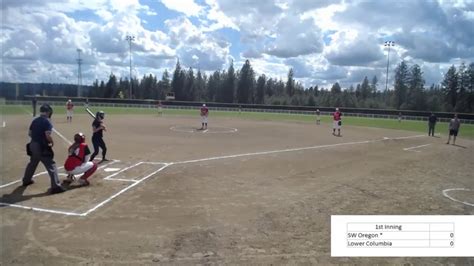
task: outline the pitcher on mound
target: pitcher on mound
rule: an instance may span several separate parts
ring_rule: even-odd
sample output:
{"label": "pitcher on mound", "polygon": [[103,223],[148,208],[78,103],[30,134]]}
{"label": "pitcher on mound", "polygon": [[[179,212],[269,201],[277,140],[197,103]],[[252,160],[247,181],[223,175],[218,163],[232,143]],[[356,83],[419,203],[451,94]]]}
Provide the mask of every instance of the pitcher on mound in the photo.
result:
{"label": "pitcher on mound", "polygon": [[342,114],[339,110],[339,108],[336,108],[334,113],[333,114],[333,135],[336,135],[336,128],[338,132],[337,136],[341,136],[341,130],[342,122],[341,118]]}
{"label": "pitcher on mound", "polygon": [[207,130],[208,118],[209,111],[205,104],[203,104],[200,110],[200,111],[202,126],[200,129],[201,130]]}

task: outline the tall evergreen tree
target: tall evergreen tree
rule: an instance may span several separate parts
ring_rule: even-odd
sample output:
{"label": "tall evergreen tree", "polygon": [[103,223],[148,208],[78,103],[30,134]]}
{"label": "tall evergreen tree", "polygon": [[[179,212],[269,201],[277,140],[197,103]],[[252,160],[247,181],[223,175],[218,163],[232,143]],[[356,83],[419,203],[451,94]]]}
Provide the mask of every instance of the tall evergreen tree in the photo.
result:
{"label": "tall evergreen tree", "polygon": [[375,97],[377,93],[377,88],[378,80],[376,75],[374,75],[372,79],[370,87],[371,87],[372,97]]}
{"label": "tall evergreen tree", "polygon": [[468,69],[467,68],[468,82],[467,89],[468,93],[468,112],[474,112],[474,63],[470,63]]}
{"label": "tall evergreen tree", "polygon": [[294,95],[295,91],[295,86],[294,73],[292,68],[291,67],[288,73],[286,85],[286,92],[289,97],[291,97]]}
{"label": "tall evergreen tree", "polygon": [[232,103],[234,100],[234,92],[236,84],[236,79],[235,72],[233,64],[233,60],[228,69],[227,73],[225,73],[225,79],[222,86],[217,95],[219,96],[218,101],[228,103]]}
{"label": "tall evergreen tree", "polygon": [[424,91],[424,86],[425,82],[423,78],[423,73],[419,65],[415,64],[410,68],[409,79],[408,77],[409,83],[408,92],[407,94],[408,96],[406,104],[406,108],[412,110],[424,110],[426,107],[426,101]]}
{"label": "tall evergreen tree", "polygon": [[183,98],[184,100],[189,101],[194,101],[195,99],[195,81],[194,72],[192,68],[190,67],[186,73],[184,87],[183,94],[184,92]]}
{"label": "tall evergreen tree", "polygon": [[256,91],[256,99],[255,103],[258,104],[263,104],[264,102],[265,93],[266,81],[266,76],[263,74],[259,76],[257,80]]}
{"label": "tall evergreen tree", "polygon": [[99,95],[103,94],[99,92],[99,82],[97,78],[93,83],[92,89],[88,91],[90,92],[89,93],[88,96],[91,97],[99,97]]}
{"label": "tall evergreen tree", "polygon": [[241,69],[238,82],[237,89],[237,99],[238,103],[249,103],[253,102],[253,91],[255,79],[253,70],[248,59],[247,59]]}
{"label": "tall evergreen tree", "polygon": [[447,73],[445,74],[444,79],[442,83],[442,89],[445,96],[446,102],[447,111],[453,111],[456,106],[456,105],[458,98],[458,75],[456,71],[456,68],[453,64],[449,69]]}
{"label": "tall evergreen tree", "polygon": [[405,61],[402,61],[397,67],[395,70],[395,87],[394,85],[395,100],[394,104],[396,109],[399,109],[403,107],[402,105],[406,102],[407,95],[407,91],[409,80],[409,71],[408,66]]}
{"label": "tall evergreen tree", "polygon": [[117,87],[117,79],[116,77],[112,72],[109,77],[109,79],[106,85],[105,86],[104,98],[113,98],[115,97],[114,93],[116,93]]}
{"label": "tall evergreen tree", "polygon": [[454,109],[458,112],[468,112],[470,103],[469,102],[469,74],[464,62],[462,62],[458,69],[458,100]]}
{"label": "tall evergreen tree", "polygon": [[265,94],[269,97],[273,96],[275,88],[274,89],[275,84],[275,80],[273,78],[269,78],[267,82],[266,83],[265,90]]}
{"label": "tall evergreen tree", "polygon": [[331,93],[336,94],[338,94],[342,92],[342,90],[338,82],[336,82],[336,84],[335,82],[331,88]]}
{"label": "tall evergreen tree", "polygon": [[199,69],[196,76],[195,87],[195,96],[197,101],[201,101],[205,99],[206,91],[206,76],[202,74],[200,70]]}
{"label": "tall evergreen tree", "polygon": [[315,97],[318,97],[319,95],[319,90],[318,85],[316,85],[313,90],[313,93]]}
{"label": "tall evergreen tree", "polygon": [[103,79],[100,83],[99,89],[97,95],[97,97],[104,98],[105,96],[106,91],[106,87],[104,82]]}
{"label": "tall evergreen tree", "polygon": [[361,90],[361,97],[363,100],[367,99],[370,95],[371,94],[371,90],[367,76],[366,75],[362,83],[360,88]]}
{"label": "tall evergreen tree", "polygon": [[171,92],[171,87],[169,74],[167,70],[165,68],[165,71],[163,72],[161,80],[158,83],[158,99],[165,99],[165,95],[170,92]]}
{"label": "tall evergreen tree", "polygon": [[181,68],[181,67],[180,63],[178,58],[171,82],[171,88],[175,95],[175,99],[178,100],[183,100],[185,99],[184,90],[185,80],[185,76],[184,72]]}
{"label": "tall evergreen tree", "polygon": [[209,78],[208,80],[207,87],[207,98],[206,96],[207,101],[211,101],[211,102],[215,101],[219,101],[218,96],[217,96],[219,89],[220,91],[222,81],[221,80],[221,74],[219,71],[215,71]]}

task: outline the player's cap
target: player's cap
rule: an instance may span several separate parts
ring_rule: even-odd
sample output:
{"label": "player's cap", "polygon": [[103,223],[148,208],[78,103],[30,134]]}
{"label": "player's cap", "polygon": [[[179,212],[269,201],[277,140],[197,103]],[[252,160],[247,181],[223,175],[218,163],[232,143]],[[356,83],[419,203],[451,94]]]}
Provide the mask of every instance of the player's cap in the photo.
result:
{"label": "player's cap", "polygon": [[105,118],[105,114],[104,111],[98,111],[96,114],[96,118],[104,119]]}
{"label": "player's cap", "polygon": [[336,108],[336,111],[339,111],[339,108]]}
{"label": "player's cap", "polygon": [[81,143],[85,142],[85,135],[81,132],[77,133],[74,136],[74,141],[77,143]]}
{"label": "player's cap", "polygon": [[40,113],[42,113],[46,115],[48,115],[48,116],[50,119],[53,113],[53,110],[51,106],[48,104],[47,103],[43,104],[40,108]]}
{"label": "player's cap", "polygon": [[204,107],[206,107],[206,104],[201,105]]}

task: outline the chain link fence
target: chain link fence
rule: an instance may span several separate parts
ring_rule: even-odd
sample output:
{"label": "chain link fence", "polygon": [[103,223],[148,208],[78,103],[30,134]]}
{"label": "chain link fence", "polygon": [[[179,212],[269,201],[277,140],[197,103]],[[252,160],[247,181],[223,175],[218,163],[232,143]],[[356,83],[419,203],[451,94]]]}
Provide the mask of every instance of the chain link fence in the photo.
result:
{"label": "chain link fence", "polygon": [[[212,110],[220,111],[237,112],[276,113],[294,115],[315,115],[315,111],[288,110],[274,109],[269,109],[226,107],[208,107]],[[107,107],[130,108],[137,108],[156,109],[158,105],[152,104],[142,104],[108,103],[102,103],[94,102],[87,105],[90,107]],[[343,112],[344,116],[380,119],[390,119],[399,120],[399,115],[375,114],[357,113],[347,112]],[[198,106],[163,105],[163,109],[188,110],[196,109],[200,107]],[[427,121],[429,117],[402,115],[402,120],[419,121]],[[27,105],[31,106],[31,101],[6,101],[6,105]],[[65,106],[65,102],[53,101],[48,101],[49,104],[53,106]],[[474,124],[474,120],[460,119],[462,124]],[[437,118],[441,122],[449,122],[451,118]],[[320,115],[332,115],[332,112],[327,112],[321,111]],[[41,101],[38,101],[37,107],[41,105]]]}

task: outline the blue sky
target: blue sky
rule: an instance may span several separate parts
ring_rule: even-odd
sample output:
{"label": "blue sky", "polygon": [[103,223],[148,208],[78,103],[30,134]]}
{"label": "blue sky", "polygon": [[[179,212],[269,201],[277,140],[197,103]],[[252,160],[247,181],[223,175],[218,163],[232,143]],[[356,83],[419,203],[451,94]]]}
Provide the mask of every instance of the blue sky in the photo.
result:
{"label": "blue sky", "polygon": [[391,40],[396,44],[390,54],[389,88],[393,79],[393,70],[402,59],[411,64],[419,64],[425,74],[426,86],[440,82],[447,69],[453,64],[474,62],[474,0],[402,0],[374,1],[338,0],[260,0],[100,0],[91,1],[71,0],[2,0],[2,10],[3,21],[1,37],[3,69],[0,80],[14,82],[65,82],[73,84],[77,82],[77,49],[82,49],[84,84],[91,84],[94,79],[106,80],[110,72],[124,78],[129,75],[128,61],[129,51],[125,37],[133,34],[136,38],[133,45],[133,75],[140,77],[146,74],[155,74],[160,78],[164,70],[172,71],[178,58],[183,66],[197,68],[206,73],[226,69],[232,61],[238,70],[248,58],[257,74],[264,74],[269,77],[285,79],[289,69],[293,68],[298,81],[308,87],[316,85],[330,87],[335,81],[346,87],[361,82],[365,76],[378,76],[379,88],[384,88],[387,52],[383,45],[384,41]]}

